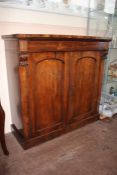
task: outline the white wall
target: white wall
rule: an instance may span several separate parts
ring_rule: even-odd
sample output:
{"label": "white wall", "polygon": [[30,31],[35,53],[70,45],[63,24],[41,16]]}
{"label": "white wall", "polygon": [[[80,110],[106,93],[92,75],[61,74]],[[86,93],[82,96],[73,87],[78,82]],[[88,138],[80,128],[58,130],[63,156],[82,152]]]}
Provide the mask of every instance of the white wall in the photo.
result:
{"label": "white wall", "polygon": [[4,22],[5,21],[12,22],[16,22],[31,23],[40,24],[57,25],[63,26],[78,27],[83,27],[84,29],[84,25],[86,28],[86,18],[77,17],[77,16],[64,15],[49,13],[45,13],[37,11],[29,10],[18,9],[8,8],[4,8],[0,7],[0,21]]}
{"label": "white wall", "polygon": [[[86,22],[87,22],[86,18],[82,18],[74,16],[59,15],[59,14],[44,13],[36,11],[23,10],[19,9],[5,8],[0,7],[0,36],[3,35],[19,33],[41,33],[61,34],[82,35],[86,35]],[[9,97],[12,98],[9,96],[8,81],[6,65],[6,61],[4,43],[2,39],[0,39],[0,90],[0,95],[1,101],[5,111],[6,115],[5,131],[6,133],[11,131],[10,124],[12,123],[11,114],[15,113],[15,111],[11,110],[10,102]]]}

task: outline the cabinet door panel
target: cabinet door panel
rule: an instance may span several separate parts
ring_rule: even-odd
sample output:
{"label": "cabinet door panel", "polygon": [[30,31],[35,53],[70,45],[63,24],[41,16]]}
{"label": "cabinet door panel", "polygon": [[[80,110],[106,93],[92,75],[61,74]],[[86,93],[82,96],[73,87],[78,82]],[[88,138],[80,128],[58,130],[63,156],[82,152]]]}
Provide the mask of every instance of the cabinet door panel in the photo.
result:
{"label": "cabinet door panel", "polygon": [[30,93],[30,113],[30,117],[32,121],[31,123],[32,123],[31,129],[33,134],[37,133],[38,131],[38,135],[40,132],[40,135],[48,133],[54,130],[58,129],[63,126],[64,114],[63,110],[64,104],[64,98],[63,94],[64,90],[64,76],[65,66],[64,55],[61,53],[50,52],[44,53],[32,54],[30,57],[29,61],[30,77],[29,75]]}
{"label": "cabinet door panel", "polygon": [[98,93],[99,69],[99,65],[100,61],[99,54],[98,52],[72,52],[71,55],[70,66],[71,64],[70,75],[70,82],[69,93],[70,91],[69,98],[69,104],[68,121],[71,122],[75,120],[81,120],[85,118],[89,117],[97,112],[97,99]]}

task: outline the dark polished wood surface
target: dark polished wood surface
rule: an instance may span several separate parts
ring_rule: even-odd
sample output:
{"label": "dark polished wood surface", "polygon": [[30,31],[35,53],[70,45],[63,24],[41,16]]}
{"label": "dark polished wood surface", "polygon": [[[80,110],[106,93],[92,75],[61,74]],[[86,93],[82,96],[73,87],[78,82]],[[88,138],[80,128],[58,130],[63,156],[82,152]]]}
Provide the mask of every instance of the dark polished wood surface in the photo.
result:
{"label": "dark polished wood surface", "polygon": [[4,35],[3,38],[5,39],[12,38],[25,39],[29,39],[34,40],[32,39],[36,40],[34,39],[42,40],[40,39],[45,40],[54,40],[52,39],[59,40],[63,40],[61,39],[66,40],[76,40],[74,41],[79,40],[85,40],[85,41],[87,40],[92,41],[90,40],[95,41],[111,41],[111,38],[107,37],[103,37],[91,36],[87,36],[71,35],[64,35],[48,34],[15,34],[11,35]]}
{"label": "dark polished wood surface", "polygon": [[[7,46],[9,41],[9,47],[11,47],[14,40],[18,45],[16,50],[17,56],[19,60],[19,65],[15,65],[19,67],[18,75],[19,73],[19,82],[21,98],[21,107],[23,129],[18,129],[14,120],[13,126],[16,136],[20,141],[24,148],[27,148],[41,142],[45,141],[72,130],[82,126],[87,123],[97,120],[99,117],[99,110],[98,112],[100,97],[101,87],[103,74],[104,60],[108,52],[108,47],[110,38],[104,38],[81,36],[53,35],[33,35],[20,34],[16,35],[6,36],[3,37],[7,43]],[[10,53],[12,50],[9,49]]]}
{"label": "dark polished wood surface", "polygon": [[6,146],[5,139],[4,129],[5,121],[5,113],[0,103],[0,140],[3,151],[5,155],[9,155],[9,153]]}

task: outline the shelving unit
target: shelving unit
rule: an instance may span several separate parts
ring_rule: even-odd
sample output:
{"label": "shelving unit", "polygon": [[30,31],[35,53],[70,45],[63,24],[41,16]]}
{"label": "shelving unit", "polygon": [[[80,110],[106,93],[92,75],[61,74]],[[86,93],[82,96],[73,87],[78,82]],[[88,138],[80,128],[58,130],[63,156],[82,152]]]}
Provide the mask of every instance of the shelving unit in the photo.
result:
{"label": "shelving unit", "polygon": [[94,9],[90,8],[92,0],[88,0],[90,1],[89,3],[89,7],[87,23],[87,35],[89,35],[90,37],[90,35],[102,37],[112,37],[113,33],[112,27],[113,23],[113,20],[114,14],[108,13],[105,12],[105,0],[100,1],[96,0],[93,0],[95,5],[95,8]]}
{"label": "shelving unit", "polygon": [[[115,6],[115,10],[114,14],[106,13],[104,7],[104,1],[100,1],[99,4],[95,10],[89,9],[88,23],[87,26],[88,26],[87,31],[87,35],[92,35],[106,37],[112,37],[112,41],[110,44],[109,52],[108,57],[105,61],[105,67],[103,84],[102,93],[100,104],[100,113],[104,116],[112,117],[113,115],[117,113],[117,0]],[[98,0],[97,3],[98,5]]]}
{"label": "shelving unit", "polygon": [[[110,116],[111,116],[117,113],[117,55],[116,57],[117,53],[117,48],[110,47],[110,56],[108,69],[107,76],[107,82],[105,86],[106,87],[105,90],[106,94],[104,103],[103,104],[103,112],[105,115],[105,110],[106,112],[108,111],[112,111],[110,112]],[[113,45],[113,42],[110,44]],[[115,30],[114,28],[113,30]]]}
{"label": "shelving unit", "polygon": [[[110,108],[110,116],[111,116],[117,113],[117,12],[115,9],[115,13],[113,17],[112,34],[112,38],[113,38],[112,42],[110,46],[109,61],[109,63],[107,71],[107,82],[105,86],[106,97],[103,105],[103,109],[104,109],[103,113],[108,110],[109,112],[108,108]],[[110,98],[108,98],[108,93],[110,96]]]}
{"label": "shelving unit", "polygon": [[[109,14],[109,6],[107,11],[107,8],[106,10],[105,0],[99,1],[96,0],[97,6],[96,8],[92,10],[93,9],[89,8],[88,18],[87,25],[87,35],[92,35],[102,37],[112,37],[112,41],[110,44],[109,53],[107,59],[105,59],[105,66],[103,83],[102,92],[100,103],[100,114],[103,116],[111,117],[115,114],[117,113],[117,78],[116,73],[117,75],[117,69],[113,69],[115,68],[112,66],[116,64],[116,68],[117,66],[117,23],[117,0],[116,1],[115,5],[115,9],[114,14],[110,12],[112,12],[111,9]],[[108,14],[107,12],[108,10]]]}

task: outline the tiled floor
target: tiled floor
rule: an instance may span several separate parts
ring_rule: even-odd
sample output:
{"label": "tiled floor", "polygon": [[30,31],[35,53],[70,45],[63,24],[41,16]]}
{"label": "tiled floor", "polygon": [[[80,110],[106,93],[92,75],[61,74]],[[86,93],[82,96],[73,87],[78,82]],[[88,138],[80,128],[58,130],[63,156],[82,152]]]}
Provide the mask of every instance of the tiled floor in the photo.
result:
{"label": "tiled floor", "polygon": [[7,143],[10,154],[9,157],[3,155],[1,148],[0,149],[0,175],[117,175],[117,116],[116,118],[106,122],[100,121],[95,122],[72,132],[37,146],[30,149],[24,151],[20,146],[12,134],[7,134],[6,139]]}

